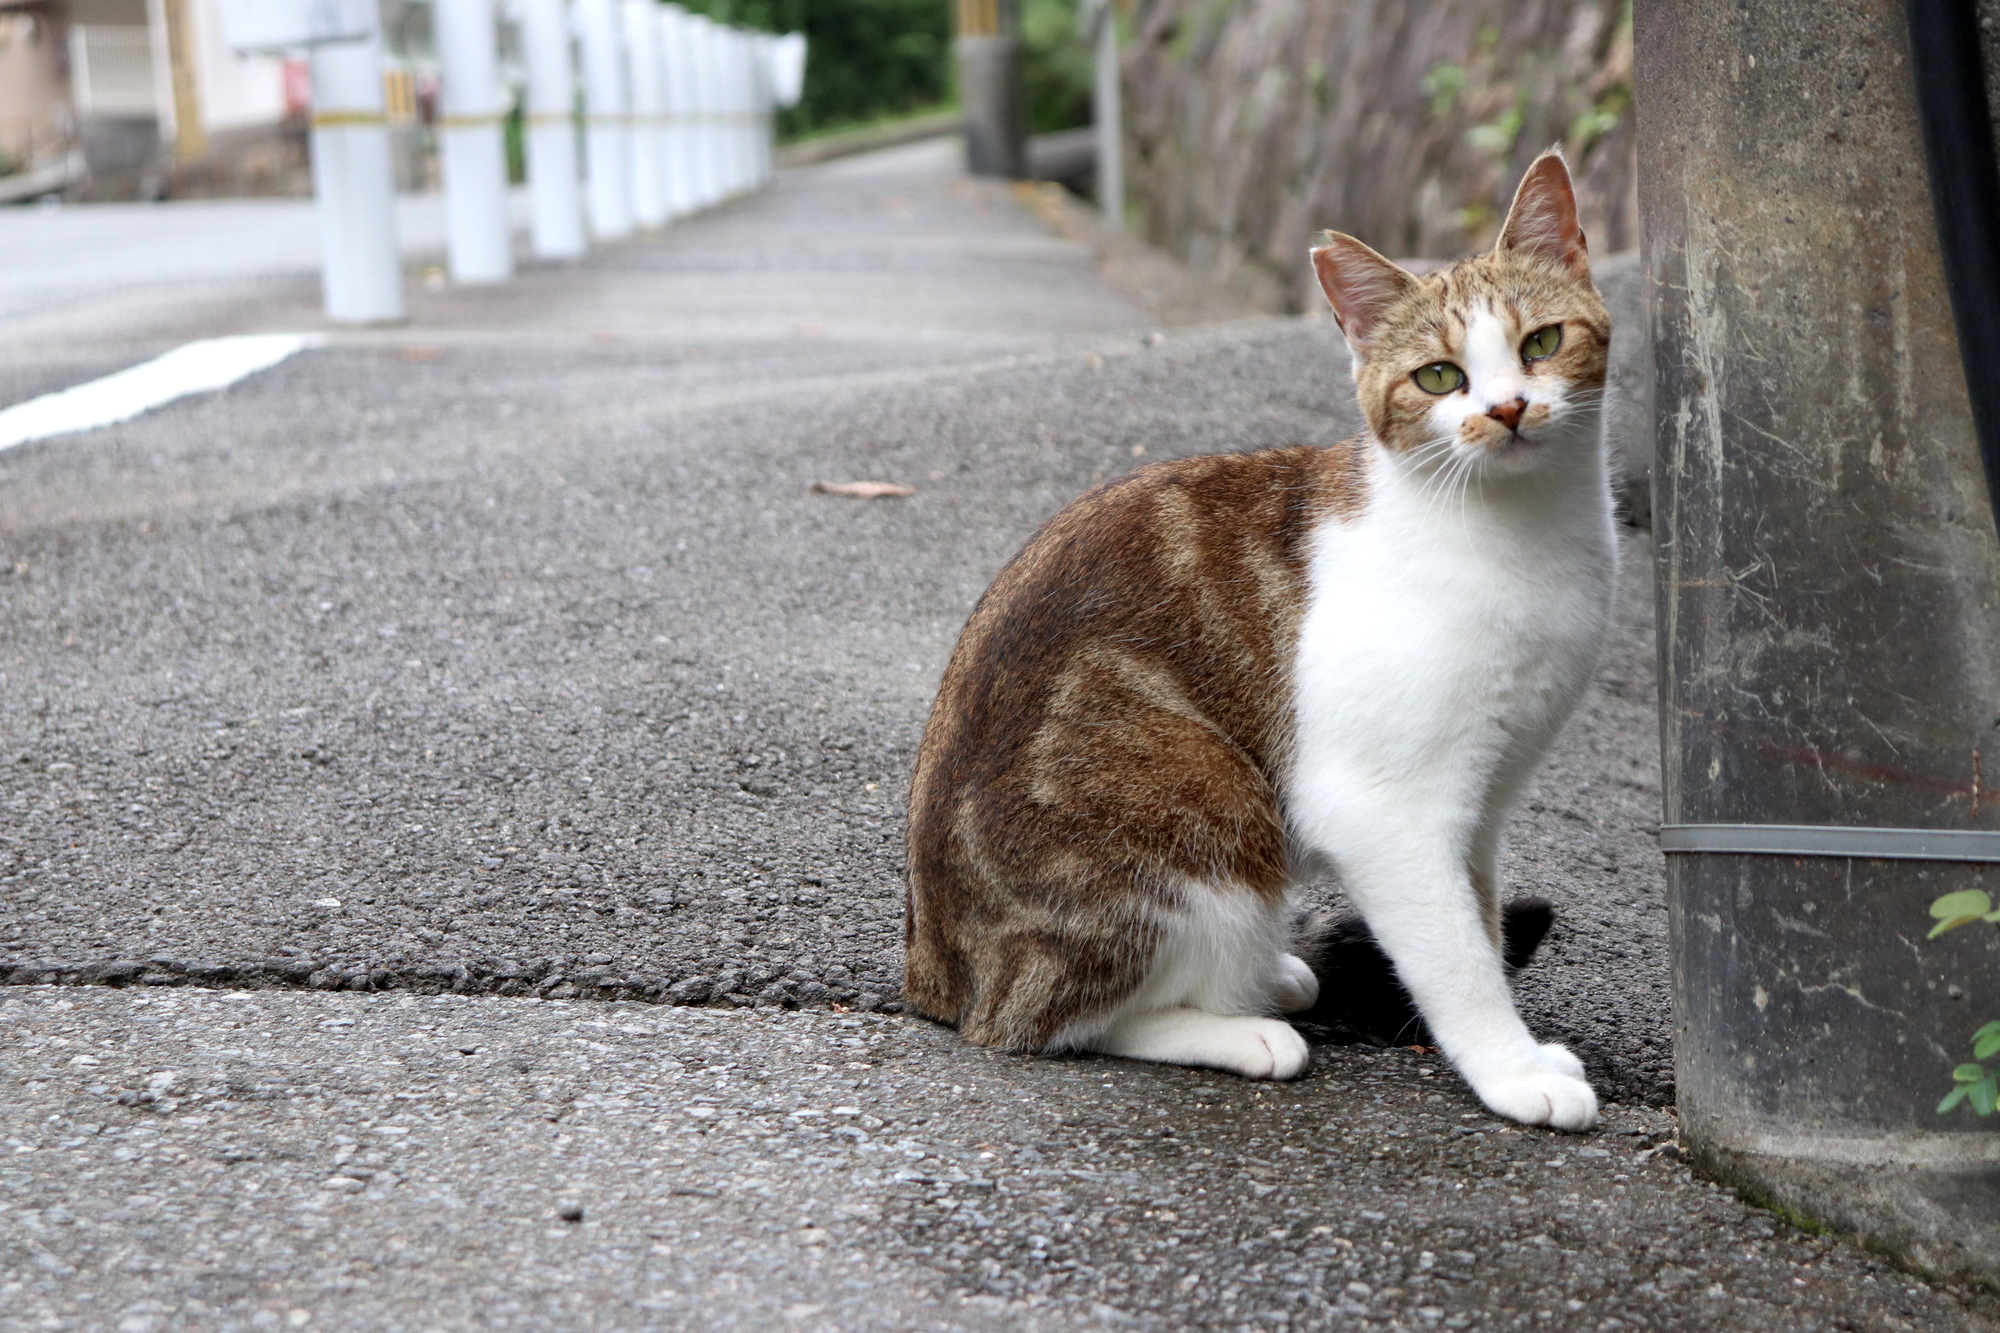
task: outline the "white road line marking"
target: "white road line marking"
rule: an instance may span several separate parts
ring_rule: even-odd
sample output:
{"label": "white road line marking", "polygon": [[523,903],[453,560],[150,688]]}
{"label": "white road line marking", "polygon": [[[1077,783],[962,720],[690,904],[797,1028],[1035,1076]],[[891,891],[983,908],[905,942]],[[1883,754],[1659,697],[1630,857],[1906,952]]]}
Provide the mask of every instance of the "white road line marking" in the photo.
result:
{"label": "white road line marking", "polygon": [[0,410],[0,451],[27,442],[118,423],[184,396],[222,389],[248,376],[271,367],[320,340],[312,334],[222,336],[188,343],[152,360],[111,375]]}

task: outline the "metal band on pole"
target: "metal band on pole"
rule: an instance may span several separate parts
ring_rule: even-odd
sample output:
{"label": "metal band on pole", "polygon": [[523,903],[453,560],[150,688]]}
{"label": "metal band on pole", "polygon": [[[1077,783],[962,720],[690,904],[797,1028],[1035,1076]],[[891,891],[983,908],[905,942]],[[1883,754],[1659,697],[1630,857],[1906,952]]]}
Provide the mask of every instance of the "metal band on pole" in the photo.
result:
{"label": "metal band on pole", "polygon": [[1716,854],[1944,861],[2000,864],[2000,831],[1746,824],[1668,824],[1660,827],[1660,850],[1672,854]]}

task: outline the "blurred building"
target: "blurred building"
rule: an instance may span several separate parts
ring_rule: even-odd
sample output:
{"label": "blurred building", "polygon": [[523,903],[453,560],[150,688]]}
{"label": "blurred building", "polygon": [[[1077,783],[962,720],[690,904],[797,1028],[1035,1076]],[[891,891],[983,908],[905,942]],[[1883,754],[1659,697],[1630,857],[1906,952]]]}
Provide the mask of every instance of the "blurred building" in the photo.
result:
{"label": "blurred building", "polygon": [[66,30],[55,4],[0,1],[0,201],[64,187],[84,171],[74,111],[69,98]]}
{"label": "blurred building", "polygon": [[60,192],[71,198],[150,198],[165,195],[305,193],[309,188],[305,136],[310,89],[304,62],[235,54],[224,42],[215,0],[0,0],[0,202]]}

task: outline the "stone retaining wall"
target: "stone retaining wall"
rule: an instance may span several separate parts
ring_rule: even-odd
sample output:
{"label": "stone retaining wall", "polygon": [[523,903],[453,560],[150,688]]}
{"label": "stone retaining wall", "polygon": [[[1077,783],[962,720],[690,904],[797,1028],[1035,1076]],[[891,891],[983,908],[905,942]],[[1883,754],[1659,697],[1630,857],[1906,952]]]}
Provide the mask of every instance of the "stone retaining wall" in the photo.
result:
{"label": "stone retaining wall", "polygon": [[1598,256],[1636,246],[1637,237],[1630,18],[1623,0],[1140,0],[1127,53],[1129,190],[1149,240],[1185,257],[1198,271],[1258,281],[1273,306],[1301,310],[1317,299],[1305,258],[1312,235],[1324,227],[1347,231],[1392,257],[1448,258],[1491,243],[1518,178],[1537,152],[1560,141],[1577,173],[1586,230]]}

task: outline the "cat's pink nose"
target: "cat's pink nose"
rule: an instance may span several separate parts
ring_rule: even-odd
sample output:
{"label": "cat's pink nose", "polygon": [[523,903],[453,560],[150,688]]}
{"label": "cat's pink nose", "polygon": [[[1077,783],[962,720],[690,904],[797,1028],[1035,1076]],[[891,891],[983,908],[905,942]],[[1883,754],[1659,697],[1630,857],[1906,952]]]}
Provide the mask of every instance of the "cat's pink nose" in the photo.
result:
{"label": "cat's pink nose", "polygon": [[1498,421],[1512,431],[1517,430],[1520,419],[1527,406],[1525,399],[1518,397],[1514,399],[1494,406],[1489,409],[1487,415]]}

